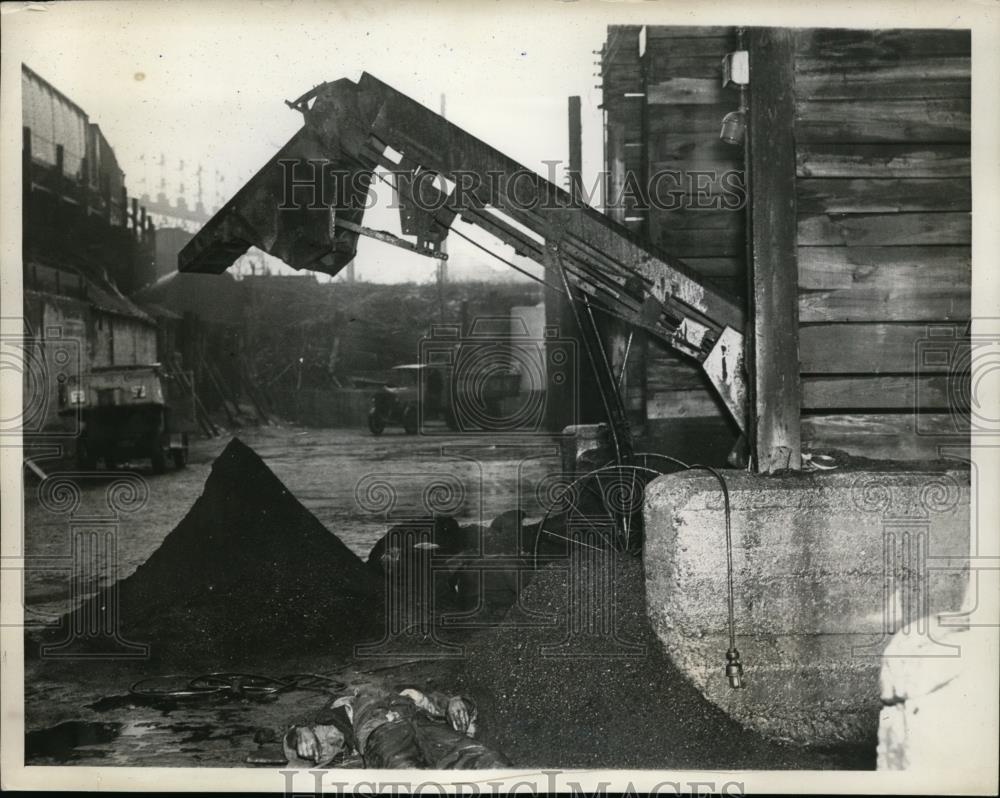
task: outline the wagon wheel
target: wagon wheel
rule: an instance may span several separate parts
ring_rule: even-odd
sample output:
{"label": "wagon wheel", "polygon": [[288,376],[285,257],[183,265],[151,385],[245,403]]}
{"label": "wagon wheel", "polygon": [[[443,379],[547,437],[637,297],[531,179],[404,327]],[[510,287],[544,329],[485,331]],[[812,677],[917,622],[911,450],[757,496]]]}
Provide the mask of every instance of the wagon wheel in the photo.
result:
{"label": "wagon wheel", "polygon": [[543,550],[552,551],[570,542],[595,548],[636,553],[641,549],[643,537],[643,500],[645,487],[654,479],[671,470],[686,468],[686,464],[669,456],[652,453],[636,453],[625,463],[609,462],[557,487],[551,494],[551,499],[537,531],[534,546],[535,558]]}

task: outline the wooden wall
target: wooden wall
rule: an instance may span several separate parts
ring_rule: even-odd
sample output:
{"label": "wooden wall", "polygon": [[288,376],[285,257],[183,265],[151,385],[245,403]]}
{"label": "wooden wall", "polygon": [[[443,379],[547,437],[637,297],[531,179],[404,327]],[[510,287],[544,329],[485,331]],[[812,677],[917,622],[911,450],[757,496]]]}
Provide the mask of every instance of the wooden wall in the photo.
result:
{"label": "wooden wall", "polygon": [[[949,413],[967,375],[920,353],[925,341],[961,340],[969,317],[971,272],[970,105],[970,38],[967,31],[903,30],[869,31],[802,29],[795,36],[795,130],[800,334],[799,353],[802,381],[802,444],[805,451],[835,448],[874,458],[919,459],[934,457],[944,438],[927,432],[956,429]],[[609,196],[614,197],[630,168],[644,185],[663,169],[742,176],[743,149],[719,141],[722,118],[739,105],[738,90],[721,87],[722,55],[738,48],[735,28],[611,26],[602,57]],[[640,213],[609,207],[610,214],[735,295],[747,295],[745,210],[724,199],[716,209],[694,208],[694,196],[686,194],[683,208]],[[647,418],[727,418],[697,366],[651,343],[644,375]],[[700,177],[724,194],[722,182]]]}
{"label": "wooden wall", "polygon": [[961,338],[970,314],[971,251],[970,120],[970,37],[968,31],[903,31],[802,30],[797,33],[795,67],[800,353],[803,399],[803,448],[841,448],[860,455],[898,459],[934,457],[943,438],[930,433],[955,429],[949,413],[964,376],[939,357],[922,357],[923,347]]}
{"label": "wooden wall", "polygon": [[[643,68],[638,40],[643,26],[611,26],[601,57],[601,68],[605,117],[605,151],[604,210],[611,218],[637,233],[644,234],[648,212],[636,202],[619,200],[625,193],[627,175],[644,182],[646,173],[645,149],[646,145],[643,93]],[[646,384],[647,346],[645,340],[628,347],[626,325],[603,316],[597,319],[613,369],[619,372],[627,347],[626,377],[622,385],[623,397],[631,424],[641,426],[645,421],[647,397]],[[582,417],[591,420],[604,420],[603,410],[592,394],[584,397],[581,406]],[[590,377],[588,369],[581,378]]]}
{"label": "wooden wall", "polygon": [[[718,139],[723,116],[739,106],[739,91],[721,88],[722,56],[736,46],[735,28],[620,27],[611,29],[603,57],[604,103],[607,116],[608,195],[613,198],[623,179],[616,174],[616,163],[633,170],[643,188],[656,187],[659,203],[652,201],[648,212],[632,213],[609,207],[609,212],[660,248],[679,258],[721,287],[739,296],[745,296],[745,221],[739,200],[742,178],[742,148],[724,144]],[[715,422],[716,432],[735,440],[736,429],[698,365],[655,342],[649,342],[646,354],[645,394],[646,416],[651,421],[688,420],[702,428]],[[700,196],[691,190],[703,185]],[[719,179],[727,173],[728,185]]]}

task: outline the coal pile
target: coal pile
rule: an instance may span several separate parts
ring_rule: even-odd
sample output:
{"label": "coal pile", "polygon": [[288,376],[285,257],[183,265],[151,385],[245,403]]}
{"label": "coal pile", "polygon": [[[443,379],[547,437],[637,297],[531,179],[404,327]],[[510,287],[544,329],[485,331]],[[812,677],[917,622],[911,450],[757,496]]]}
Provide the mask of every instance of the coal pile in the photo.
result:
{"label": "coal pile", "polygon": [[406,598],[412,601],[414,596],[426,596],[430,602],[429,611],[438,625],[449,614],[478,612],[477,620],[500,620],[516,601],[519,585],[527,582],[530,575],[528,534],[534,541],[534,532],[523,524],[523,513],[513,510],[500,514],[488,527],[475,524],[461,526],[450,516],[425,516],[394,525],[373,547],[368,556],[367,565],[381,580],[387,594],[397,594],[393,604],[399,605]]}
{"label": "coal pile", "polygon": [[[666,656],[646,620],[642,560],[629,554],[607,554],[576,563],[573,578],[565,562],[542,567],[521,593],[519,607],[557,619],[554,626],[526,625],[539,618],[523,617],[516,628],[493,628],[475,636],[461,679],[479,702],[488,741],[506,752],[516,767],[683,769],[804,768],[871,768],[870,756],[854,751],[813,751],[774,742],[746,730],[701,696]],[[576,621],[574,637],[568,638],[570,613]],[[719,652],[719,675],[723,679],[724,651]],[[613,610],[605,600],[613,596]]]}
{"label": "coal pile", "polygon": [[[298,655],[350,655],[356,643],[380,639],[382,618],[381,585],[364,563],[302,506],[253,450],[235,438],[215,461],[203,492],[185,517],[144,564],[117,585],[121,635],[128,641],[149,644],[151,660],[183,664],[246,665]],[[65,638],[67,627],[111,600],[107,589],[80,607],[52,637]],[[77,642],[83,652],[96,643]]]}

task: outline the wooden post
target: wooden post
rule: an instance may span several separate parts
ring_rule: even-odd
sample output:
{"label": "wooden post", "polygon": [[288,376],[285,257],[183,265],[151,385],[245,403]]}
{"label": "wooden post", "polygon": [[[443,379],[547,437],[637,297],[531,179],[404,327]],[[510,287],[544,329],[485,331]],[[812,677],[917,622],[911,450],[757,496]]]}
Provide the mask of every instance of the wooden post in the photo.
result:
{"label": "wooden post", "polygon": [[[576,329],[568,330],[571,316],[567,298],[561,289],[561,277],[557,269],[546,263],[544,270],[545,287],[543,293],[545,308],[545,329],[556,332],[555,339],[545,338],[546,363],[551,363],[554,354],[549,347],[562,347],[567,338],[576,336]],[[560,432],[568,425],[580,423],[573,410],[580,407],[580,397],[573,394],[580,390],[579,357],[576,370],[571,381],[556,382],[547,373],[545,412],[545,426],[549,431]],[[570,180],[569,190],[574,197],[579,197],[582,192],[582,129],[580,96],[569,96],[568,101],[568,169]]]}
{"label": "wooden post", "polygon": [[792,29],[758,28],[747,31],[750,68],[749,105],[746,142],[748,193],[748,229],[750,233],[750,292],[751,322],[747,357],[751,397],[750,420],[752,461],[760,473],[801,468],[800,410],[801,402],[798,350],[798,292],[794,120],[794,41]]}
{"label": "wooden post", "polygon": [[582,138],[581,101],[579,96],[570,96],[568,100],[569,120],[569,158],[568,167],[570,184],[569,191],[574,198],[580,197],[582,190]]}

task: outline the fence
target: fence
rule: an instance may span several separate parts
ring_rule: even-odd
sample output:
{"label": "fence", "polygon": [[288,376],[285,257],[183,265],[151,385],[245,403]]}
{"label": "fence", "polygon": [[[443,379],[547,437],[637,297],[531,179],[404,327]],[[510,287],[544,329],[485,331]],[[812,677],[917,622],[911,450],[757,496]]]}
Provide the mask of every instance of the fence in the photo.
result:
{"label": "fence", "polygon": [[373,389],[334,389],[312,388],[295,389],[285,388],[272,388],[269,392],[273,399],[274,410],[276,414],[287,419],[307,426],[320,427],[365,427],[367,423],[367,416]]}

